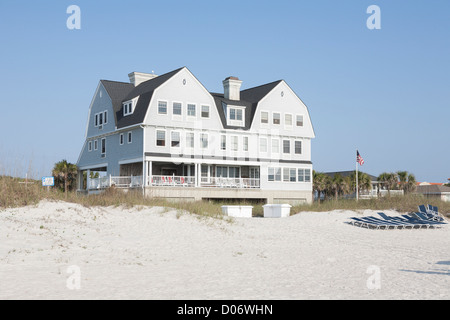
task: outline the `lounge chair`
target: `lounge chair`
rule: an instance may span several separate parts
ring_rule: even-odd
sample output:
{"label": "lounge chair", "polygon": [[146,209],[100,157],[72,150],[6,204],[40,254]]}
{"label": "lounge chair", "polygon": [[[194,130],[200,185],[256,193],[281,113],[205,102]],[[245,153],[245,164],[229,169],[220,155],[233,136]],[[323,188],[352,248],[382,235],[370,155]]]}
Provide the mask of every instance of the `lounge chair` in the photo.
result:
{"label": "lounge chair", "polygon": [[350,219],[352,220],[351,224],[357,226],[370,228],[379,229],[383,227],[386,229],[390,227],[390,225],[389,224],[377,222],[366,219],[358,218],[354,217]]}
{"label": "lounge chair", "polygon": [[428,223],[432,225],[442,225],[446,224],[445,222],[437,221],[431,219],[426,215],[420,212],[416,212],[412,214],[415,215],[419,220],[426,221]]}
{"label": "lounge chair", "polygon": [[428,224],[422,223],[417,220],[408,220],[402,217],[394,217],[388,216],[385,214],[381,212],[378,212],[378,216],[379,214],[384,220],[388,221],[392,221],[397,222],[404,225],[405,227],[418,228],[427,227],[428,229],[429,225]]}
{"label": "lounge chair", "polygon": [[439,212],[438,207],[428,204],[426,209],[427,213],[427,215],[431,217],[432,220],[439,221],[443,221],[444,219],[440,216]]}
{"label": "lounge chair", "polygon": [[399,227],[404,228],[404,226],[392,221],[387,221],[379,219],[372,217],[364,217],[360,218],[352,218],[353,220],[358,221],[361,225],[362,226],[366,225],[376,229],[381,229],[383,226],[385,230],[386,229],[392,228],[394,229],[401,228]]}

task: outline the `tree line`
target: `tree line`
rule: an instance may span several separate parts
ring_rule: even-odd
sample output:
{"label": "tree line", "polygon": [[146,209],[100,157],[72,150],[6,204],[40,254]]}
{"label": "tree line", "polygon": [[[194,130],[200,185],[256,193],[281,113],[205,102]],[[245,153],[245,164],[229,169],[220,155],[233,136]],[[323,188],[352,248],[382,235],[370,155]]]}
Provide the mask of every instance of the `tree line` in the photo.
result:
{"label": "tree line", "polygon": [[[336,200],[340,197],[351,194],[356,193],[356,171],[353,171],[350,175],[344,176],[339,173],[336,173],[332,176],[324,173],[313,171],[313,191],[318,193],[318,199],[319,203],[322,195],[326,199],[335,198]],[[405,194],[415,191],[416,187],[416,180],[414,175],[406,171],[398,171],[396,172],[384,172],[378,176],[377,181],[380,187],[386,190],[403,190]],[[358,185],[359,193],[372,190],[372,182],[370,176],[366,173],[362,172],[358,172]]]}

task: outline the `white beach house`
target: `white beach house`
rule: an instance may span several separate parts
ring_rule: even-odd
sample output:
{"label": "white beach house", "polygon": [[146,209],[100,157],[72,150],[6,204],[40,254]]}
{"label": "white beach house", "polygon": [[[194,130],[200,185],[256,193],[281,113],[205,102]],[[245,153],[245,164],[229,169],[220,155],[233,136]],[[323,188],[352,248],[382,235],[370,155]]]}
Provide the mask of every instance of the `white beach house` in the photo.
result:
{"label": "white beach house", "polygon": [[[187,68],[183,67],[160,76],[135,72],[129,74],[130,83],[101,80],[97,87],[89,111],[85,142],[77,163],[79,171],[79,190],[92,192],[113,186],[120,188],[142,188],[147,196],[189,200],[208,199],[262,199],[271,203],[303,203],[312,201],[312,178],[311,141],[315,136],[307,107],[285,81],[281,80],[241,91],[242,81],[235,77],[229,77],[223,81],[224,93],[210,93]],[[91,172],[100,172],[99,178],[92,178]]]}

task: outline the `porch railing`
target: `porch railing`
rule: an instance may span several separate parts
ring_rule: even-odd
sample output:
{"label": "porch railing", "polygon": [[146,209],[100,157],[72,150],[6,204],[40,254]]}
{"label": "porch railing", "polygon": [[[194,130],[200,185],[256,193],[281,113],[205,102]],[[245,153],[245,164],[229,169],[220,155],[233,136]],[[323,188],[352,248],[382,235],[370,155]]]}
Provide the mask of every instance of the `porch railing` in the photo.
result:
{"label": "porch railing", "polygon": [[[252,178],[242,178],[202,177],[198,186],[198,187],[209,188],[226,188],[249,189],[260,189],[260,179]],[[106,177],[94,178],[89,179],[88,188],[90,190],[104,189],[113,186],[117,188],[137,188],[143,186],[143,176],[104,176]],[[154,176],[149,177],[147,182],[149,186],[172,187],[197,187],[195,177],[189,176]]]}
{"label": "porch railing", "polygon": [[88,188],[90,190],[103,189],[108,188],[112,186],[119,188],[133,188],[142,187],[143,183],[143,176],[104,176],[106,177],[94,178],[89,179],[89,183]]}
{"label": "porch railing", "polygon": [[151,179],[151,183],[150,181],[151,186],[155,186],[180,187],[195,187],[195,179],[194,177],[186,176],[152,176]]}
{"label": "porch railing", "polygon": [[260,188],[260,179],[252,178],[228,178],[216,177],[204,178],[204,176],[201,180],[201,187],[229,188],[248,189],[255,189]]}

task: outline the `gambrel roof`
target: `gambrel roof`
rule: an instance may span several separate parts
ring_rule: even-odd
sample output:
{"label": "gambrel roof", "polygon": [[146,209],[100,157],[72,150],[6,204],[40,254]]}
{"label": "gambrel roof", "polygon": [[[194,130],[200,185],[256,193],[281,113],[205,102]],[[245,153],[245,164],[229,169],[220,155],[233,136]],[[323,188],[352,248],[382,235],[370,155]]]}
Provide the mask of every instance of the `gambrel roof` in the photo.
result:
{"label": "gambrel roof", "polygon": [[[256,87],[244,90],[240,92],[240,100],[229,100],[224,98],[224,94],[215,93],[211,93],[214,99],[222,122],[225,129],[238,129],[249,130],[253,121],[254,116],[256,112],[257,106],[260,100],[261,100],[280,83],[283,81],[279,80],[271,83]],[[234,106],[241,106],[245,107],[245,127],[235,127],[227,125],[226,116],[224,112],[223,104]]]}
{"label": "gambrel roof", "polygon": [[[183,67],[159,76],[144,82],[135,87],[130,83],[118,82],[106,80],[100,80],[111,98],[113,106],[116,125],[118,129],[143,123],[148,110],[149,105],[155,90],[183,69]],[[214,100],[224,128],[227,129],[238,129],[249,130],[251,126],[259,102],[283,80],[279,80],[274,82],[240,91],[240,100],[229,100],[224,97],[224,94],[216,93],[210,93]],[[233,127],[227,125],[226,116],[224,112],[223,104],[231,106],[241,106],[245,107],[245,127]],[[139,97],[139,98],[132,114],[125,117],[123,115],[123,103],[131,100]]]}

